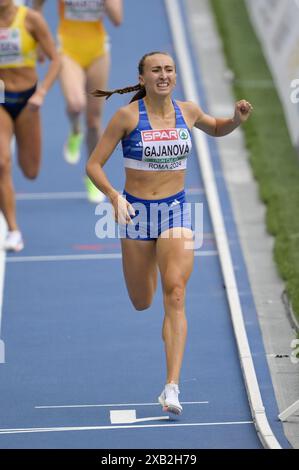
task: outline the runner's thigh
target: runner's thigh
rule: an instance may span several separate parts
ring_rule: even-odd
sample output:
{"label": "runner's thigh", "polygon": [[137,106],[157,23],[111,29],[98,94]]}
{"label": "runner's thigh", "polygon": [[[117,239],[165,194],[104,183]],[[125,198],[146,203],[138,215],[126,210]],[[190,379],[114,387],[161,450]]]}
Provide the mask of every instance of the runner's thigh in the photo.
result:
{"label": "runner's thigh", "polygon": [[146,308],[150,305],[157,286],[157,274],[156,251],[156,241],[141,241],[139,240],[121,239],[122,249],[122,253],[123,271],[129,295],[136,308],[142,306]]}

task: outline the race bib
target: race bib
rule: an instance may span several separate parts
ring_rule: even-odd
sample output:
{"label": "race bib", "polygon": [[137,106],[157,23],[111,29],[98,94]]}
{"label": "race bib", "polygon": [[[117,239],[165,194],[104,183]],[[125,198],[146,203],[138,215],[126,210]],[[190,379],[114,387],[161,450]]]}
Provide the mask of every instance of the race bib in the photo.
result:
{"label": "race bib", "polygon": [[21,63],[23,59],[21,52],[21,38],[19,29],[5,28],[0,28],[0,64],[3,65],[16,64]]}
{"label": "race bib", "polygon": [[65,8],[65,18],[71,20],[76,21],[93,22],[97,21],[101,19],[104,13],[104,0],[64,0]]}
{"label": "race bib", "polygon": [[151,130],[141,131],[143,147],[142,157],[142,161],[146,163],[149,170],[172,170],[185,169],[187,156],[190,154],[191,148],[191,139],[188,131],[183,128],[172,129],[156,130]]}

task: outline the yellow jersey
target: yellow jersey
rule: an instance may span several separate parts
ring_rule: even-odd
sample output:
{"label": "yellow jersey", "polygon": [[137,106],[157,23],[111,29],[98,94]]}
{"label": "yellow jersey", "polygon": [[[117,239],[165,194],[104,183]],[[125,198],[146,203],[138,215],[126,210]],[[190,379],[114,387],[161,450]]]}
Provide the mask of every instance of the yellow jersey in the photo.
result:
{"label": "yellow jersey", "polygon": [[59,15],[58,36],[60,51],[73,59],[84,68],[89,67],[93,61],[102,56],[108,51],[108,37],[103,22],[105,0],[58,0],[59,10]]}
{"label": "yellow jersey", "polygon": [[19,6],[14,19],[10,26],[6,28],[0,28],[0,68],[3,68],[32,67],[36,67],[36,53],[37,43],[36,41],[27,30],[25,26],[25,21],[28,9],[26,6]]}

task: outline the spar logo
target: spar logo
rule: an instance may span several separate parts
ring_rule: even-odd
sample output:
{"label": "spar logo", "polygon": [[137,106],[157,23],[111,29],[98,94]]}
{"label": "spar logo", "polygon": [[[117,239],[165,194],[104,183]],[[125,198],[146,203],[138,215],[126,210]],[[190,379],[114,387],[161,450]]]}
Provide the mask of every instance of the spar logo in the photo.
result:
{"label": "spar logo", "polygon": [[162,130],[158,130],[142,131],[142,138],[143,142],[150,142],[167,141],[178,140],[178,133],[177,129],[166,129]]}
{"label": "spar logo", "polygon": [[181,140],[187,140],[188,138],[188,133],[186,129],[180,129],[179,132],[179,136]]}

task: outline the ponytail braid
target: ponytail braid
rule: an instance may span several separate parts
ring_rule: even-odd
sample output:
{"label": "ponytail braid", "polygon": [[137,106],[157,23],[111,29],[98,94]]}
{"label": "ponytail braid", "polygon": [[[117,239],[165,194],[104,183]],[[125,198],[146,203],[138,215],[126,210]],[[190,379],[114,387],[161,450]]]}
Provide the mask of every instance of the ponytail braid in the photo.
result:
{"label": "ponytail braid", "polygon": [[105,97],[106,100],[110,98],[113,94],[123,94],[135,91],[138,91],[132,99],[131,101],[133,101],[136,99],[141,99],[137,96],[141,95],[145,96],[145,91],[144,87],[139,84],[138,84],[134,86],[129,86],[124,88],[107,91],[97,89],[90,93],[95,97]]}

